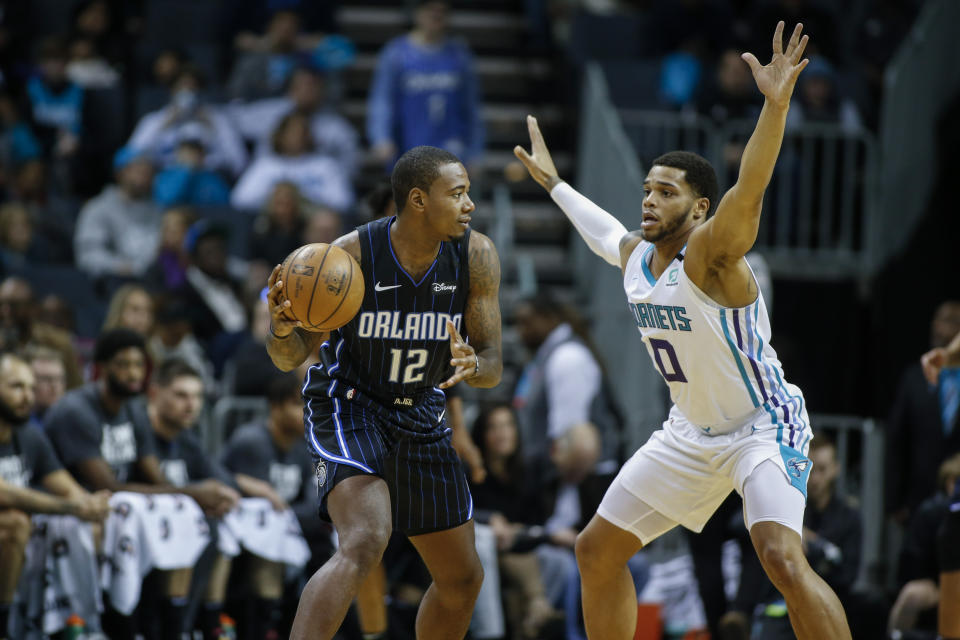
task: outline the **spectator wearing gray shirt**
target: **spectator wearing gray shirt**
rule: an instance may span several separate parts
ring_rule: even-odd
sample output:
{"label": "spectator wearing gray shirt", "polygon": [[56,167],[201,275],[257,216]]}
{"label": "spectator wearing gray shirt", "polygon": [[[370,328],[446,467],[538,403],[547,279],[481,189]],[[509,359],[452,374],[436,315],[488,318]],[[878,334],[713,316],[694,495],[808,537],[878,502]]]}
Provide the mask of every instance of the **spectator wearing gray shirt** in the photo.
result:
{"label": "spectator wearing gray shirt", "polygon": [[77,266],[93,278],[109,276],[124,278],[140,276],[144,274],[155,258],[159,244],[162,212],[151,199],[152,182],[154,170],[149,158],[125,146],[115,154],[114,161],[116,184],[107,185],[100,194],[89,201],[80,212],[74,239],[74,248]]}
{"label": "spectator wearing gray shirt", "polygon": [[[290,506],[296,514],[306,539],[313,547],[318,541],[326,538],[327,531],[319,518],[316,508],[317,482],[314,465],[303,439],[303,411],[300,390],[301,381],[296,374],[285,373],[271,381],[267,389],[270,412],[266,425],[254,423],[240,427],[231,436],[225,448],[223,461],[228,470],[234,473],[244,493],[250,493],[248,484],[251,479],[267,482],[272,486],[281,502]],[[283,565],[256,558],[258,582],[255,587],[258,598],[257,618],[265,625],[255,637],[264,637],[276,622],[279,614],[279,599],[283,591]]]}
{"label": "spectator wearing gray shirt", "polygon": [[26,426],[34,403],[34,378],[29,364],[19,357],[5,352],[0,357],[0,541],[0,636],[7,637],[10,607],[22,568],[24,551],[31,532],[30,513],[68,514],[92,521],[103,521],[108,511],[108,493],[92,495],[82,489],[62,467],[49,442],[41,431]]}

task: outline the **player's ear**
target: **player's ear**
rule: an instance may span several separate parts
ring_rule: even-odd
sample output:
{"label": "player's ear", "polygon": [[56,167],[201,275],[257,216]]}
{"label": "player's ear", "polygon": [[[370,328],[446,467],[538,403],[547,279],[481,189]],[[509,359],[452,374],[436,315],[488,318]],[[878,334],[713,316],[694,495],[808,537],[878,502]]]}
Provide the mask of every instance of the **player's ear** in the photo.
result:
{"label": "player's ear", "polygon": [[421,211],[425,208],[426,195],[422,189],[414,187],[410,192],[408,196],[408,205],[412,208]]}
{"label": "player's ear", "polygon": [[694,204],[694,218],[697,220],[702,220],[706,218],[710,206],[710,202],[708,198],[702,197],[696,200]]}

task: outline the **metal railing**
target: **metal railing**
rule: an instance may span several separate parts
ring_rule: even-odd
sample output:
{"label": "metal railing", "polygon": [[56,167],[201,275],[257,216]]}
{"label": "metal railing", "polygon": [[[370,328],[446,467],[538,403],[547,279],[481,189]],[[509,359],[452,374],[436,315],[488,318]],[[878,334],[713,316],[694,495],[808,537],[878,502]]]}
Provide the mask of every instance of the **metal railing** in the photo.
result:
{"label": "metal railing", "polygon": [[[790,129],[786,132],[772,181],[767,190],[755,249],[763,254],[775,274],[788,274],[792,277],[823,278],[849,277],[865,280],[869,274],[872,229],[876,207],[877,161],[876,143],[870,132],[849,130],[837,125],[816,123]],[[705,156],[716,169],[722,194],[736,180],[741,152],[756,123],[752,120],[732,121],[721,126],[702,116],[666,111],[622,110],[620,114],[625,131],[642,163],[648,165],[656,156],[673,149],[691,150]]]}

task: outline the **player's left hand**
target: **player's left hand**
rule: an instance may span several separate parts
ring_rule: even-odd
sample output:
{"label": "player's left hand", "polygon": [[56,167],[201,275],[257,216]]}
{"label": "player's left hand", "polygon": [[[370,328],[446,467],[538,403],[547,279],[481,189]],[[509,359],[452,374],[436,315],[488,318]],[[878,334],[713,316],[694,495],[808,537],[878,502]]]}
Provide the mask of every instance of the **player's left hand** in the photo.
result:
{"label": "player's left hand", "polygon": [[451,387],[459,382],[477,375],[478,361],[474,348],[463,340],[453,323],[448,320],[447,327],[450,337],[451,365],[457,368],[454,373],[448,380],[439,384],[440,389],[445,389]]}
{"label": "player's left hand", "polygon": [[750,67],[758,88],[768,100],[781,106],[788,106],[797,78],[810,61],[801,57],[809,39],[807,35],[801,37],[802,23],[797,23],[784,53],[782,41],[784,22],[780,21],[777,25],[773,39],[773,56],[770,64],[762,65],[752,53],[744,53],[741,57]]}

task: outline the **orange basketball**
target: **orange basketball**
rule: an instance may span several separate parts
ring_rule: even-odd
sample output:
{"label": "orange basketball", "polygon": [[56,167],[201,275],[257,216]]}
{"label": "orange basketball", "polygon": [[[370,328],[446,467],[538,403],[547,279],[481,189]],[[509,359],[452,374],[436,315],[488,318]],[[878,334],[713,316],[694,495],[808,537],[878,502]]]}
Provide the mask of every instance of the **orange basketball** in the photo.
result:
{"label": "orange basketball", "polygon": [[339,247],[323,243],[312,243],[294,250],[282,263],[280,277],[283,283],[283,297],[291,302],[290,310],[295,319],[301,322],[305,329],[313,331],[329,331],[337,329],[351,321],[358,311],[363,301],[365,286],[361,268],[347,252]]}

